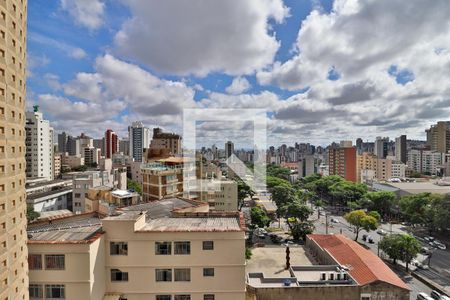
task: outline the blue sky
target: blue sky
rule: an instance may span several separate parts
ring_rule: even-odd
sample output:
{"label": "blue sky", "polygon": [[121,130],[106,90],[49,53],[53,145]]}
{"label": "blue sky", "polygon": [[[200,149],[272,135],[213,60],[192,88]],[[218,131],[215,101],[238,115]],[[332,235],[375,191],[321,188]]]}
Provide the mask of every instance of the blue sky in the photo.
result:
{"label": "blue sky", "polygon": [[[109,127],[125,137],[127,125],[140,119],[150,127],[159,126],[172,131],[182,132],[181,120],[183,108],[267,108],[269,144],[308,142],[325,145],[333,140],[362,138],[371,139],[379,135],[394,136],[407,133],[411,138],[422,138],[425,127],[448,115],[449,90],[443,87],[450,63],[449,26],[450,3],[443,0],[430,7],[417,0],[405,3],[401,1],[339,0],[267,0],[193,1],[67,0],[54,1],[34,0],[29,2],[28,29],[28,105],[38,104],[57,132],[65,130],[75,135],[85,132],[97,138]],[[231,138],[246,140],[238,125],[228,124],[217,129],[217,137],[224,129]]]}

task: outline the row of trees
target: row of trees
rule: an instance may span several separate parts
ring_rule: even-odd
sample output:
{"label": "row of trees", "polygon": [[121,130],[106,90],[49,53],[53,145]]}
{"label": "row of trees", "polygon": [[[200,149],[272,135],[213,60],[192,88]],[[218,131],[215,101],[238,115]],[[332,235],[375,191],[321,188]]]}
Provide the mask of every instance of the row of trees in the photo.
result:
{"label": "row of trees", "polygon": [[417,255],[421,248],[420,243],[413,236],[406,234],[393,234],[385,236],[379,243],[379,248],[383,251],[392,259],[395,265],[398,259],[406,263],[406,271],[408,271],[408,266]]}

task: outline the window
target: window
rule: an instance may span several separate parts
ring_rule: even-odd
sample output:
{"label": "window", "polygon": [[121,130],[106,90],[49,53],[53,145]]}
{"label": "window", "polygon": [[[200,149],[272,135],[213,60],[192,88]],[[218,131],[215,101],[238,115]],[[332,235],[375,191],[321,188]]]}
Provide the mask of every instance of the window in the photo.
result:
{"label": "window", "polygon": [[110,255],[127,255],[128,249],[127,243],[125,242],[110,242]]}
{"label": "window", "polygon": [[39,254],[29,254],[28,259],[29,269],[32,270],[37,270],[42,269],[42,256]]}
{"label": "window", "polygon": [[190,254],[190,242],[188,241],[185,241],[181,242],[174,242],[174,254],[184,255],[189,254]]}
{"label": "window", "polygon": [[156,295],[156,300],[171,300],[171,295]]}
{"label": "window", "polygon": [[30,299],[43,299],[43,289],[42,285],[32,284],[30,284],[29,287],[29,295]]}
{"label": "window", "polygon": [[171,242],[155,242],[155,254],[158,255],[171,255]]}
{"label": "window", "polygon": [[156,280],[158,282],[160,282],[167,281],[165,282],[172,281],[172,270],[170,269],[157,269],[155,270]]}
{"label": "window", "polygon": [[48,270],[64,270],[65,266],[65,256],[63,255],[45,255],[45,268]]}
{"label": "window", "polygon": [[206,294],[203,296],[203,300],[213,300],[215,299],[215,295],[213,294]]}
{"label": "window", "polygon": [[123,272],[118,269],[111,269],[111,281],[128,281],[128,272]]}
{"label": "window", "polygon": [[208,277],[213,277],[214,275],[214,268],[203,268],[203,276]]}
{"label": "window", "polygon": [[63,285],[47,285],[45,286],[46,294],[46,299],[65,299],[65,286]]}
{"label": "window", "polygon": [[190,300],[191,298],[191,296],[189,295],[175,295],[174,298],[176,300]]}
{"label": "window", "polygon": [[174,269],[174,281],[190,281],[190,269],[188,268],[185,268],[181,269]]}
{"label": "window", "polygon": [[214,250],[214,242],[212,241],[203,241],[203,250]]}

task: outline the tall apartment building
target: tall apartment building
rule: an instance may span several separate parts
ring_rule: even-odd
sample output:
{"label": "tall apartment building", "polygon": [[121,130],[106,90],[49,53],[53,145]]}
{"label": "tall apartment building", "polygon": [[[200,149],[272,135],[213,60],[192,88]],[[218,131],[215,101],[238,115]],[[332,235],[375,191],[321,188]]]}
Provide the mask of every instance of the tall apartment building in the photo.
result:
{"label": "tall apartment building", "polygon": [[436,151],[442,153],[447,153],[450,149],[450,122],[439,121],[437,124],[433,125],[428,129],[425,130],[427,138],[427,145],[431,147],[431,151]]}
{"label": "tall apartment building", "polygon": [[105,156],[105,139],[103,138],[99,139],[94,139],[93,141],[93,145],[96,149],[97,148],[101,150],[101,155],[104,156]]}
{"label": "tall apartment building", "polygon": [[[130,142],[129,138],[124,138],[119,140],[119,152],[126,156],[129,156],[130,154]],[[147,149],[149,145],[150,144],[147,144]]]}
{"label": "tall apartment building", "polygon": [[62,158],[61,153],[55,153],[54,156],[54,162],[53,164],[54,168],[53,172],[54,170],[53,178],[56,179],[60,176],[61,172],[62,162]]}
{"label": "tall apartment building", "polygon": [[105,139],[104,137],[105,147],[105,157],[108,158],[112,158],[112,155],[118,152],[119,148],[118,140],[118,136],[115,132],[110,129],[107,129],[105,133]]}
{"label": "tall apartment building", "polygon": [[34,106],[34,112],[26,112],[26,122],[25,126],[26,132],[26,175],[33,178],[38,177],[46,178],[48,180],[52,180],[54,175],[53,138],[53,134],[54,132],[48,120],[44,120],[42,112],[39,112],[38,106]]}
{"label": "tall apartment building", "polygon": [[28,282],[26,216],[25,167],[26,169],[25,150],[25,99],[26,61],[27,1],[11,0],[0,1],[0,10],[1,14],[0,27],[2,34],[0,41],[1,56],[0,63],[0,179],[0,299],[28,299]]}
{"label": "tall apartment building", "polygon": [[85,147],[83,152],[84,162],[85,165],[89,165],[98,164],[100,160],[101,154],[101,150],[97,148],[93,147]]}
{"label": "tall apartment building", "polygon": [[129,155],[137,162],[142,162],[143,153],[144,149],[149,147],[150,143],[150,132],[149,128],[145,127],[142,122],[133,122],[131,126],[128,127],[129,139]]}
{"label": "tall apartment building", "polygon": [[68,155],[72,156],[76,156],[81,155],[81,149],[80,140],[70,135],[68,136],[67,137],[67,141],[66,148]]}
{"label": "tall apartment building", "polygon": [[225,158],[228,159],[234,152],[234,143],[230,141],[227,141],[225,144]]}
{"label": "tall apartment building", "polygon": [[313,155],[306,155],[301,158],[300,159],[298,163],[298,177],[301,178],[314,174],[317,174],[318,172],[319,167],[320,163],[320,159],[317,158]]}
{"label": "tall apartment building", "polygon": [[334,148],[330,148],[328,154],[329,171],[329,175],[338,175],[349,181],[357,182],[356,165],[356,147],[338,147]]}
{"label": "tall apartment building", "polygon": [[387,137],[376,137],[374,148],[374,154],[379,158],[386,158],[386,157],[388,154],[388,148],[389,138]]}
{"label": "tall apartment building", "polygon": [[165,133],[159,128],[153,128],[153,135],[152,140],[150,145],[150,149],[155,150],[168,150],[170,155],[182,155],[182,145],[181,143],[182,139],[180,135],[173,133]]}
{"label": "tall apartment building", "polygon": [[68,135],[67,133],[63,131],[62,133],[58,134],[58,152],[63,153],[63,154],[67,152],[68,152],[67,146],[68,140]]}
{"label": "tall apartment building", "polygon": [[407,161],[407,139],[406,135],[401,135],[401,136],[396,138],[395,141],[395,154],[396,160],[406,163]]}
{"label": "tall apartment building", "polygon": [[359,182],[369,182],[375,180],[381,181],[385,181],[389,180],[393,178],[405,178],[406,165],[399,161],[388,159],[380,159],[375,155],[371,153],[364,152],[360,155],[357,155],[357,174]]}
{"label": "tall apartment building", "polygon": [[415,172],[431,175],[436,175],[440,174],[440,170],[444,168],[445,160],[445,154],[440,152],[416,149],[411,149],[408,153],[408,167]]}
{"label": "tall apartment building", "polygon": [[208,213],[208,204],[173,198],[128,207],[118,210],[116,214],[100,219],[93,214],[78,215],[48,222],[32,224],[28,228],[29,239],[30,296],[34,298],[44,294],[49,299],[74,299],[142,300],[146,299],[165,300],[245,300],[245,232],[243,215],[238,213]]}

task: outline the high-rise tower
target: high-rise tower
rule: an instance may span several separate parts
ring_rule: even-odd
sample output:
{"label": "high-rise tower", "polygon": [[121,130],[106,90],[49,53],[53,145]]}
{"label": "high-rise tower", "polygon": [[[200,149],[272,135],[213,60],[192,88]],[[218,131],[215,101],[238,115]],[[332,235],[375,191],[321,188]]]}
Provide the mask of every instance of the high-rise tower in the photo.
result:
{"label": "high-rise tower", "polygon": [[25,96],[26,90],[25,86],[26,74],[26,38],[27,0],[1,0],[0,5],[0,137],[0,299],[28,299],[28,267],[27,256],[26,207],[25,174],[26,165],[25,158]]}

